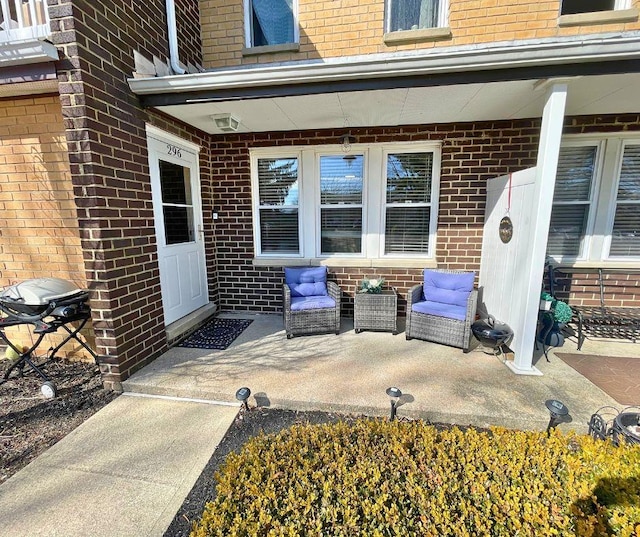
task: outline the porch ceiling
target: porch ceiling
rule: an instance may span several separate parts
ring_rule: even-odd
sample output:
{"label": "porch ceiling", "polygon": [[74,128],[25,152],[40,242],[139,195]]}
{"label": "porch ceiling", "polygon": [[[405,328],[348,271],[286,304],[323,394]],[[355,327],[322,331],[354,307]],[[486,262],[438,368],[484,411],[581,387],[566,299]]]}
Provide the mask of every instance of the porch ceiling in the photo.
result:
{"label": "porch ceiling", "polygon": [[[212,115],[229,113],[240,119],[239,133],[372,126],[385,126],[476,121],[541,117],[549,80],[514,80],[483,83],[338,92],[304,95],[259,98],[157,106],[162,112],[211,134],[222,134],[211,118]],[[583,115],[640,112],[640,73],[573,77],[564,80],[568,85],[566,115]]]}

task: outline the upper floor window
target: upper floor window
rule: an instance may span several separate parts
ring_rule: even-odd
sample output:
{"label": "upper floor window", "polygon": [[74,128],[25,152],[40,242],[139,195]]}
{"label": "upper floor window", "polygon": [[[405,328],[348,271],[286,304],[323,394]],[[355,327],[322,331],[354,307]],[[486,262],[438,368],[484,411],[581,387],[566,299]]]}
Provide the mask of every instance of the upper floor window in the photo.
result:
{"label": "upper floor window", "polygon": [[445,15],[445,0],[387,0],[386,29],[387,32],[393,32],[407,30],[414,30],[440,27],[445,25],[444,19]]}
{"label": "upper floor window", "polygon": [[561,15],[565,15],[596,12],[603,11],[607,11],[627,8],[628,4],[627,0],[562,0],[561,7]]}
{"label": "upper floor window", "polygon": [[247,47],[255,47],[295,43],[297,39],[295,21],[296,0],[246,0],[245,7],[245,22],[247,33]]}

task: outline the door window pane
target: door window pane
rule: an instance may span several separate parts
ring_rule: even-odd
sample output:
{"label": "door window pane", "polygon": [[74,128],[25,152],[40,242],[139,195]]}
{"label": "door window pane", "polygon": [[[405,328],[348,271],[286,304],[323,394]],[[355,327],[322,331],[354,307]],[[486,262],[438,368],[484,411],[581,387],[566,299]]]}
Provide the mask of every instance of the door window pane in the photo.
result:
{"label": "door window pane", "polygon": [[389,3],[387,31],[390,32],[438,27],[440,4],[440,0],[388,0]]}
{"label": "door window pane", "polygon": [[251,30],[251,41],[250,46],[261,46],[282,44],[294,42],[294,29],[293,0],[249,0],[249,10],[251,19],[249,22]]}
{"label": "door window pane", "polygon": [[577,146],[575,147],[564,147],[560,150],[547,248],[547,255],[554,257],[578,258],[582,256],[582,247],[587,228],[596,168],[598,146]]}
{"label": "door window pane", "polygon": [[271,254],[296,254],[300,252],[299,229],[298,217],[299,213],[298,158],[260,158],[257,163],[258,167],[259,222],[260,238],[260,252]]}
{"label": "door window pane", "polygon": [[193,206],[192,202],[190,172],[189,168],[173,163],[160,160],[159,165],[163,215],[166,245],[171,245],[195,241],[195,230]]}
{"label": "door window pane", "polygon": [[640,146],[627,145],[624,150],[617,196],[616,210],[611,237],[610,257],[640,257]]}
{"label": "door window pane", "polygon": [[320,156],[320,190],[321,210],[320,217],[321,239],[321,254],[356,254],[362,252],[362,210],[364,175],[364,155],[331,156]]}

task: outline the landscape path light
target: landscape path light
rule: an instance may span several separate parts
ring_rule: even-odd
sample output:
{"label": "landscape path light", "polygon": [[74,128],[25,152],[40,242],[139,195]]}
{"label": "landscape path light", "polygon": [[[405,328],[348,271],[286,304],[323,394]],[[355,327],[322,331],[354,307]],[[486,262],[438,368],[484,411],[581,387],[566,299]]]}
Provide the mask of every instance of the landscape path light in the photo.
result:
{"label": "landscape path light", "polygon": [[550,413],[550,419],[546,431],[548,435],[551,428],[555,428],[569,412],[569,410],[561,401],[550,399],[545,402],[545,406],[546,406]]}
{"label": "landscape path light", "polygon": [[397,407],[399,399],[402,395],[402,393],[400,389],[396,387],[388,387],[386,393],[390,399],[391,408],[390,415],[390,421],[395,419]]}
{"label": "landscape path light", "polygon": [[249,409],[247,401],[249,397],[251,394],[251,390],[247,387],[242,387],[237,390],[236,395],[236,399],[242,402],[242,404],[247,412]]}

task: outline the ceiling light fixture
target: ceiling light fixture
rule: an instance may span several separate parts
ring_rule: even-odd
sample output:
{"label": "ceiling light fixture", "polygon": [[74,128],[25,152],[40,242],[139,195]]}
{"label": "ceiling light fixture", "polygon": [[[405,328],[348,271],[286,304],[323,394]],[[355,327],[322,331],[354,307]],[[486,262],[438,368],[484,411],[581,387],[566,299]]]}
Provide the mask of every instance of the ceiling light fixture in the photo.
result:
{"label": "ceiling light fixture", "polygon": [[214,121],[217,128],[224,132],[235,132],[239,128],[240,120],[231,114],[227,113],[223,114],[213,115],[212,118]]}
{"label": "ceiling light fixture", "polygon": [[351,145],[356,141],[356,138],[349,133],[347,133],[339,137],[339,141],[342,146],[342,149],[345,154],[349,153],[351,149]]}

